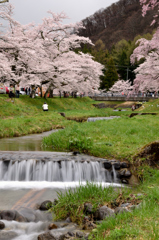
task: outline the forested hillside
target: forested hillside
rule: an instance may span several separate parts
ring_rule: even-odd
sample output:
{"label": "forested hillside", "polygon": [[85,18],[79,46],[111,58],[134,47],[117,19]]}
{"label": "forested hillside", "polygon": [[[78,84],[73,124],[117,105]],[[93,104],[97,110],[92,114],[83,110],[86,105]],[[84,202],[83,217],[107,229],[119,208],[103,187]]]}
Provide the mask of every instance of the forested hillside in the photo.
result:
{"label": "forested hillside", "polygon": [[104,9],[101,9],[93,14],[93,15],[83,20],[83,25],[84,23],[85,29],[80,29],[79,35],[83,36],[88,37],[95,43],[97,40],[101,39],[105,45],[109,51],[113,45],[122,39],[129,40],[133,40],[135,36],[150,33],[156,28],[156,25],[150,26],[150,22],[152,21],[155,14],[154,10],[147,13],[146,17],[142,17],[142,10],[140,5],[139,0],[121,0],[116,3],[112,4],[111,6]]}

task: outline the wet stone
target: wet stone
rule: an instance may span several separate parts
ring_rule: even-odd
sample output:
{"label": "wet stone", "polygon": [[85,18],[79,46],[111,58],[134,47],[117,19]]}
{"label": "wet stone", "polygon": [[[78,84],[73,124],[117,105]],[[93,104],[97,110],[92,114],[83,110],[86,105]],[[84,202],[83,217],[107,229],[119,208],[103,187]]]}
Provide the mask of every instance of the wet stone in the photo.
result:
{"label": "wet stone", "polygon": [[129,176],[130,178],[132,174],[131,173],[129,170],[127,170],[124,175],[124,176],[129,178]]}
{"label": "wet stone", "polygon": [[20,209],[19,213],[26,218],[28,222],[34,222],[36,220],[36,216],[34,210],[26,208],[21,208],[23,209]]}
{"label": "wet stone", "polygon": [[80,231],[77,231],[76,233],[76,237],[79,238],[83,238],[85,235],[86,234]]}
{"label": "wet stone", "polygon": [[12,210],[4,210],[0,212],[0,215],[1,219],[7,220],[10,221],[14,220],[16,216],[16,211]]}
{"label": "wet stone", "polygon": [[52,203],[50,200],[45,200],[47,201],[42,202],[39,208],[41,211],[46,211],[51,207]]}
{"label": "wet stone", "polygon": [[106,169],[110,169],[112,166],[112,164],[108,161],[106,161],[102,164],[104,164],[104,168]]}
{"label": "wet stone", "polygon": [[129,181],[127,179],[123,179],[122,178],[121,183],[125,184],[129,184]]}
{"label": "wet stone", "polygon": [[114,215],[114,211],[106,206],[103,206],[98,209],[97,210],[94,215],[95,219],[100,220],[104,220],[106,218]]}
{"label": "wet stone", "polygon": [[93,207],[91,203],[85,203],[84,206],[84,212],[87,214],[91,214],[93,209]]}
{"label": "wet stone", "polygon": [[130,212],[127,208],[123,207],[117,207],[117,209],[116,207],[114,211],[115,213],[116,214],[120,214],[126,212]]}
{"label": "wet stone", "polygon": [[113,164],[113,165],[115,169],[115,170],[119,170],[121,166],[120,167],[120,162],[116,162],[114,163]]}
{"label": "wet stone", "polygon": [[131,204],[129,203],[125,203],[120,205],[122,206],[120,207],[127,207]]}
{"label": "wet stone", "polygon": [[70,232],[70,230],[67,234],[72,237],[76,236],[75,235],[75,233],[74,232]]}
{"label": "wet stone", "polygon": [[59,228],[58,227],[56,224],[52,223],[51,223],[48,228],[50,230]]}
{"label": "wet stone", "polygon": [[121,168],[129,168],[129,164],[125,162],[121,162],[120,166],[121,164]]}
{"label": "wet stone", "polygon": [[123,178],[122,177],[128,178],[132,176],[130,175],[132,175],[130,171],[126,169],[121,169],[119,173],[119,177]]}
{"label": "wet stone", "polygon": [[1,230],[5,228],[5,224],[1,221],[0,222],[0,230]]}

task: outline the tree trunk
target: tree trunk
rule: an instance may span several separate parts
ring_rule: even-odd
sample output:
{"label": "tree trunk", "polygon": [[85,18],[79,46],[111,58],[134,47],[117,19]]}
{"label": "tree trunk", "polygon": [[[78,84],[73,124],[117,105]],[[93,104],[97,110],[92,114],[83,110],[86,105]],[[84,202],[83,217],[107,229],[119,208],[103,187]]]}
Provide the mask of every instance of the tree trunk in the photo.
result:
{"label": "tree trunk", "polygon": [[40,95],[41,99],[42,97],[42,86],[43,85],[39,86],[41,94]]}
{"label": "tree trunk", "polygon": [[51,88],[49,92],[49,98],[53,98],[53,89]]}
{"label": "tree trunk", "polygon": [[31,98],[35,98],[35,94],[36,90],[35,86],[31,86],[31,91],[30,96]]}
{"label": "tree trunk", "polygon": [[30,94],[31,99],[32,98],[35,98],[35,90],[32,90]]}

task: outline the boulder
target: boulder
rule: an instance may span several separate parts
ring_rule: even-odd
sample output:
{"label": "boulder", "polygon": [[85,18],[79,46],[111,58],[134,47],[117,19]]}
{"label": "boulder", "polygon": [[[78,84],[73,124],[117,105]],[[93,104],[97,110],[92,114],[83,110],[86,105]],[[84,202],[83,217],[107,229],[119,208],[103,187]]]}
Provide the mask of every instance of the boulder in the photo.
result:
{"label": "boulder", "polygon": [[127,207],[131,204],[129,203],[123,203],[123,205],[122,203],[120,207]]}
{"label": "boulder", "polygon": [[118,174],[119,177],[121,178],[125,177],[123,178],[130,178],[132,174],[131,173],[129,170],[125,168],[126,169],[121,169]]}
{"label": "boulder", "polygon": [[106,206],[103,206],[98,209],[97,210],[94,215],[94,216],[96,220],[103,220],[108,217],[113,216],[114,216],[114,210],[111,209]]}
{"label": "boulder", "polygon": [[82,229],[85,230],[91,230],[98,227],[97,226],[97,225],[91,221],[87,221],[83,226]]}
{"label": "boulder", "polygon": [[18,212],[16,210],[16,215],[14,220],[18,222],[28,222],[28,220]]}
{"label": "boulder", "polygon": [[27,222],[27,219],[25,217],[15,210],[4,210],[0,212],[0,218],[6,220],[11,221],[15,220],[13,221],[23,222]]}
{"label": "boulder", "polygon": [[79,238],[84,238],[85,237],[85,233],[81,231],[77,231],[76,233],[76,237]]}
{"label": "boulder", "polygon": [[121,166],[120,163],[121,162],[114,162],[113,165],[115,169],[115,170],[119,170]]}
{"label": "boulder", "polygon": [[129,183],[128,179],[121,179],[121,183],[125,184],[129,184]]}
{"label": "boulder", "polygon": [[131,173],[129,170],[126,170],[124,174],[124,177],[129,177],[127,178],[131,177],[132,174]]}
{"label": "boulder", "polygon": [[130,206],[130,210],[133,210],[138,209],[142,207],[142,204],[140,203],[137,205],[132,205]]}
{"label": "boulder", "polygon": [[70,217],[67,217],[66,221],[67,223],[71,223],[72,222]]}
{"label": "boulder", "polygon": [[52,223],[48,226],[49,231],[50,230],[59,228],[58,227],[56,224]]}
{"label": "boulder", "polygon": [[5,228],[5,224],[1,221],[0,222],[0,230],[1,230]]}
{"label": "boulder", "polygon": [[75,233],[70,231],[66,234],[70,237],[74,237],[75,235]]}
{"label": "boulder", "polygon": [[93,207],[91,203],[85,203],[84,206],[84,212],[87,214],[92,214],[93,212]]}
{"label": "boulder", "polygon": [[21,208],[19,212],[23,217],[27,219],[28,222],[35,222],[36,220],[36,215],[34,210],[26,208]]}
{"label": "boulder", "polygon": [[42,202],[39,208],[41,211],[46,211],[51,207],[52,203],[50,200],[45,200],[47,201]]}
{"label": "boulder", "polygon": [[138,176],[132,175],[131,176],[129,179],[129,184],[133,186],[140,184],[139,183],[139,179],[136,177]]}
{"label": "boulder", "polygon": [[112,164],[108,161],[106,161],[102,164],[104,164],[104,168],[106,169],[110,169],[112,166]]}
{"label": "boulder", "polygon": [[48,232],[41,234],[38,236],[38,240],[63,240],[65,236],[63,233],[57,232]]}
{"label": "boulder", "polygon": [[[54,230],[52,230],[51,233],[52,239],[55,240],[63,240],[65,236],[65,233],[59,232],[54,232]],[[47,240],[48,240],[48,239],[47,238]]]}
{"label": "boulder", "polygon": [[114,211],[116,215],[117,214],[118,214],[126,212],[131,212],[125,207],[117,207],[117,209],[116,207]]}
{"label": "boulder", "polygon": [[41,234],[38,236],[38,240],[55,240],[49,232]]}
{"label": "boulder", "polygon": [[2,219],[10,221],[15,220],[16,216],[16,211],[14,210],[4,210],[0,212],[0,216],[1,218]]}
{"label": "boulder", "polygon": [[129,168],[130,167],[129,163],[123,162],[121,162],[120,166],[121,164],[121,168]]}

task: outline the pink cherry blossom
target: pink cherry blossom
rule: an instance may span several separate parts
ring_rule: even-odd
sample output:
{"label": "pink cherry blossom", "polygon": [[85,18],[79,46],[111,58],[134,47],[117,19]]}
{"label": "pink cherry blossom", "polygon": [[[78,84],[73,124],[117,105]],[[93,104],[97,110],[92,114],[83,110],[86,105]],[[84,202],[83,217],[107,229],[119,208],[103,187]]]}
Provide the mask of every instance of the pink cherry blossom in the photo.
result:
{"label": "pink cherry blossom", "polygon": [[15,83],[19,83],[23,86],[32,86],[36,87],[46,83],[47,87],[51,86],[55,89],[56,88],[61,91],[89,91],[93,89],[96,90],[99,88],[100,78],[99,78],[102,73],[103,66],[99,63],[93,60],[91,55],[80,52],[76,53],[74,49],[80,49],[81,44],[92,44],[91,40],[88,38],[77,36],[78,29],[82,27],[81,23],[71,24],[63,24],[62,20],[68,17],[63,13],[56,14],[50,11],[50,17],[44,18],[42,23],[36,26],[32,23],[23,26],[12,18],[12,6],[8,5],[8,9],[0,8],[0,15],[4,20],[8,22],[8,29],[6,33],[0,32],[0,52],[2,56],[0,59],[0,82],[11,82],[13,78]]}
{"label": "pink cherry blossom", "polygon": [[[133,92],[137,92],[139,91],[143,92],[150,91],[150,92],[155,91],[159,91],[159,74],[158,76],[159,68],[159,26],[156,31],[151,40],[142,39],[138,40],[139,46],[136,48],[131,56],[131,60],[132,64],[137,60],[138,61],[142,59],[145,61],[141,64],[139,66],[135,71],[136,75],[136,79],[134,81],[134,85]],[[147,11],[156,8],[154,7],[159,8],[159,4],[158,0],[140,0],[140,2],[143,6],[143,14],[145,15]],[[154,17],[156,18],[159,16],[155,15]]]}

